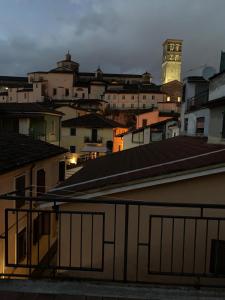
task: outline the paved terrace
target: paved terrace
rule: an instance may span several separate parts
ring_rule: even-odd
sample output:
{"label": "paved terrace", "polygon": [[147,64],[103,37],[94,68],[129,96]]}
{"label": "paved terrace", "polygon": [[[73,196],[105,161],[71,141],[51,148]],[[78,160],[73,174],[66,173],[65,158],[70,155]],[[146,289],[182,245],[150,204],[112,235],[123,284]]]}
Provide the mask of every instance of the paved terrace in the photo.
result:
{"label": "paved terrace", "polygon": [[182,300],[183,299],[205,299],[209,300],[214,299],[225,299],[225,288],[205,288],[197,289],[190,287],[185,287],[146,285],[139,285],[110,283],[79,281],[59,281],[37,280],[33,281],[29,280],[0,280],[0,299],[3,300],[7,299],[12,300],[30,299],[37,300],[65,300],[70,299],[81,300],[126,299],[165,299],[169,300],[176,299]]}

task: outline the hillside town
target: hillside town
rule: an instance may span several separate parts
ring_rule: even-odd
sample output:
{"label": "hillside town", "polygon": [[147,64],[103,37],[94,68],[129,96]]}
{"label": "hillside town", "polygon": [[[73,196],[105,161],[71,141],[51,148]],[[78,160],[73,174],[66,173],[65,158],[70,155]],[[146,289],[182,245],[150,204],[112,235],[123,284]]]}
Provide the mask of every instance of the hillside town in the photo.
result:
{"label": "hillside town", "polygon": [[161,74],[161,83],[155,83],[151,70],[143,70],[142,74],[109,73],[100,66],[85,72],[73,55],[73,49],[63,54],[61,60],[52,63],[52,69],[45,71],[30,70],[26,77],[0,75],[0,275],[1,279],[53,278],[140,283],[167,285],[224,286],[225,268],[225,115],[225,52],[221,52],[218,70],[206,63],[200,67],[196,65],[186,76],[182,76],[183,51],[185,40],[171,38],[163,41],[161,50],[162,64],[158,66]]}

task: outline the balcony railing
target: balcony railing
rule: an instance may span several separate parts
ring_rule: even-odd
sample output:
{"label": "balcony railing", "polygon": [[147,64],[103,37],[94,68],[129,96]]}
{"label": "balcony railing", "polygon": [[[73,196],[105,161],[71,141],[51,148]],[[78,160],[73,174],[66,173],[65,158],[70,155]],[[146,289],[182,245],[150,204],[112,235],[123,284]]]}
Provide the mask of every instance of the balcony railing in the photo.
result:
{"label": "balcony railing", "polygon": [[[67,192],[67,198],[50,198],[46,202],[39,198],[25,198],[31,203],[35,203],[37,208],[23,209],[17,209],[9,208],[5,210],[5,233],[1,238],[4,243],[4,259],[5,271],[1,276],[31,277],[38,274],[42,276],[67,277],[129,282],[172,284],[206,285],[224,285],[225,271],[224,253],[225,249],[225,205],[213,205],[158,202],[119,200],[94,200],[72,199]],[[15,238],[18,244],[23,228],[26,232],[19,247],[12,244]],[[2,196],[1,199],[15,200],[21,198],[12,196]],[[43,225],[43,220],[52,225],[47,230]],[[20,255],[16,254],[11,248],[20,250]],[[49,205],[48,209],[40,208]],[[23,216],[23,226],[20,225]],[[56,205],[56,200],[61,205]],[[12,225],[14,219],[14,230]],[[40,206],[37,205],[40,200]]]}
{"label": "balcony railing", "polygon": [[208,101],[208,91],[206,91],[198,95],[187,100],[187,105],[186,112],[189,112],[194,111],[199,109],[204,108]]}
{"label": "balcony railing", "polygon": [[94,139],[90,137],[84,137],[84,142],[87,143],[94,143],[97,144],[95,143],[100,144],[103,142],[103,138],[102,137],[98,137],[95,139]]}

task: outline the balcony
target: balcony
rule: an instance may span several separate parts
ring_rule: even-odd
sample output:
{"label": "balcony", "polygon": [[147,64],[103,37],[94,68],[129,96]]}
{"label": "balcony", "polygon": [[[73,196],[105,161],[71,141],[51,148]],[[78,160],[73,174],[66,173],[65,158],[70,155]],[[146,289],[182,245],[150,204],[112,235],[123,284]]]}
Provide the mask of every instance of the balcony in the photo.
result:
{"label": "balcony", "polygon": [[84,143],[88,143],[92,144],[90,143],[98,144],[102,144],[103,140],[103,139],[104,138],[100,137],[95,138],[97,139],[89,137],[84,137]]}
{"label": "balcony", "polygon": [[[179,203],[119,200],[99,200],[95,199],[87,200],[56,198],[52,196],[46,202],[41,198],[32,198],[26,197],[26,201],[36,201],[36,208],[26,209],[19,209],[9,208],[5,210],[4,237],[4,260],[5,272],[0,275],[7,277],[33,277],[37,275],[42,278],[46,276],[65,280],[69,278],[115,282],[145,283],[147,289],[152,284],[174,284],[198,286],[224,286],[225,271],[224,254],[225,249],[224,234],[225,223],[224,214],[225,205]],[[43,220],[45,213],[48,217],[47,224],[51,224],[54,220],[57,231],[52,228],[45,232],[45,244],[41,243],[41,239],[36,239],[36,246],[31,247],[31,243],[34,239],[31,224],[36,217],[42,215]],[[17,228],[21,214],[25,216],[24,225],[27,229],[22,248],[25,256],[22,262],[16,259],[12,247],[12,236],[20,234]],[[57,245],[55,249],[55,259],[52,259],[53,255],[47,255],[53,243],[52,236],[57,239]],[[39,260],[39,254],[44,245],[46,249],[45,260]],[[2,199],[12,200],[21,199],[21,197],[3,195]],[[12,230],[12,218],[15,218],[15,230]],[[54,206],[56,200],[60,205]],[[64,201],[67,208],[64,210]],[[68,209],[68,203],[71,203]]]}
{"label": "balcony", "polygon": [[205,108],[205,106],[208,102],[208,91],[201,94],[191,98],[187,100],[187,105],[186,112],[190,112],[204,108]]}

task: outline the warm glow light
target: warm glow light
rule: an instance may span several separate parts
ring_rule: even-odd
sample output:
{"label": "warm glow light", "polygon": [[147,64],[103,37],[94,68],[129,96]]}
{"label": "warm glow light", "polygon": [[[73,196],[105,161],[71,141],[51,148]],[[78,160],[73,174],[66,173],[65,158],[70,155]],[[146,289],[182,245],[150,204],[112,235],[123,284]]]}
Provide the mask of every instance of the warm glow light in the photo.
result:
{"label": "warm glow light", "polygon": [[167,97],[167,102],[171,101],[170,100],[170,96]]}
{"label": "warm glow light", "polygon": [[72,157],[71,156],[69,160],[70,164],[77,164],[77,158],[74,154]]}
{"label": "warm glow light", "polygon": [[181,97],[178,97],[178,102],[181,102]]}

